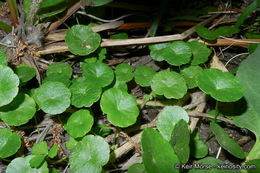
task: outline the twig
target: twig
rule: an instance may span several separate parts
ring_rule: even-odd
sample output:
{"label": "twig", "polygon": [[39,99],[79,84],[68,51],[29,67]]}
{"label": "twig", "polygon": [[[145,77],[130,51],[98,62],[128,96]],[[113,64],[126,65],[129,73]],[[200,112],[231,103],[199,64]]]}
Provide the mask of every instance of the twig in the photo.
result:
{"label": "twig", "polygon": [[[181,34],[170,35],[164,36],[160,36],[147,38],[129,39],[114,39],[116,40],[110,39],[101,43],[101,47],[121,46],[137,45],[148,44],[166,42],[178,40],[182,40],[185,39],[189,36],[195,32],[195,26],[187,30]],[[40,54],[47,54],[61,52],[68,51],[68,48],[66,44],[64,43],[58,43],[62,45],[57,46],[56,44],[50,45],[46,47],[39,51]],[[218,14],[209,18],[198,24],[199,25],[205,25],[212,21],[214,19],[220,15]],[[47,50],[50,49],[52,50]]]}
{"label": "twig", "polygon": [[[114,29],[118,27],[119,27],[125,23],[122,21],[115,21],[117,22],[113,22],[99,25],[91,27],[91,29],[95,32],[100,32],[105,30]],[[60,41],[64,40],[65,36],[67,30],[65,29],[61,30],[58,30],[53,33],[49,33],[45,38],[45,40],[56,41]]]}
{"label": "twig", "polygon": [[78,2],[71,6],[66,12],[65,16],[61,18],[61,19],[57,21],[52,23],[49,28],[48,30],[49,32],[52,31],[56,30],[61,24],[73,14],[80,8],[80,2],[82,1],[78,1]]}
{"label": "twig", "polygon": [[231,61],[235,58],[239,56],[246,55],[250,54],[246,52],[247,53],[244,53],[238,54],[229,59],[226,63],[225,66],[226,67],[229,63]]}
{"label": "twig", "polygon": [[[209,114],[196,111],[190,111],[192,112],[188,112],[188,115],[192,117],[199,117],[208,118],[215,119],[215,117],[216,116],[212,115]],[[234,124],[233,120],[230,120],[230,119],[218,116],[217,115],[216,119],[219,120],[226,122],[233,125]]]}
{"label": "twig", "polygon": [[104,19],[102,19],[91,14],[88,14],[84,11],[79,11],[76,13],[84,15],[96,20],[107,23],[119,21],[120,20],[130,16],[137,15],[137,13],[132,13],[124,15],[121,16],[115,19],[108,20]]}
{"label": "twig", "polygon": [[245,43],[250,43],[248,44],[254,43],[258,44],[259,40],[258,38],[258,41],[254,41],[239,39],[235,39],[229,38],[222,36],[220,36],[221,38],[232,41],[236,42]]}

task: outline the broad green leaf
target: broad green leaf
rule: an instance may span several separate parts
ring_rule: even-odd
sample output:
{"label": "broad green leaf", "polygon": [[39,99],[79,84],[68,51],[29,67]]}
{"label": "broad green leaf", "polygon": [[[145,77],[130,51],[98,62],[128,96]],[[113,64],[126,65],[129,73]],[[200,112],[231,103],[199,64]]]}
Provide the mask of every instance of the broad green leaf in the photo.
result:
{"label": "broad green leaf", "polygon": [[186,64],[191,60],[192,52],[188,44],[189,43],[187,43],[183,41],[175,41],[170,44],[169,47],[165,48],[161,51],[161,53],[164,59],[170,64],[175,66],[179,66],[185,64]]}
{"label": "broad green leaf", "polygon": [[190,133],[188,125],[186,121],[182,119],[180,119],[174,127],[173,131],[171,136],[170,143],[172,146],[181,163],[186,163],[189,159],[190,153],[190,149],[189,145],[190,141]]}
{"label": "broad green leaf", "polygon": [[38,157],[36,156],[30,155],[26,157],[18,157],[11,161],[11,162],[8,166],[6,170],[6,173],[38,173],[48,173],[48,171],[47,162],[44,162],[41,166],[40,168],[32,168],[30,165],[30,160],[35,157]]}
{"label": "broad green leaf", "polygon": [[231,73],[227,72],[223,72],[217,69],[207,69],[200,72],[200,73],[197,78],[197,83],[199,88],[204,92],[208,94],[218,101],[227,102],[233,102],[238,100],[242,97],[244,93],[244,89],[240,83]]}
{"label": "broad green leaf", "polygon": [[8,64],[7,57],[5,53],[3,53],[0,49],[0,65],[7,66]]}
{"label": "broad green leaf", "polygon": [[149,45],[150,52],[150,56],[153,57],[151,58],[157,61],[163,61],[164,59],[164,57],[162,55],[162,50],[165,48],[169,47],[171,43],[158,43],[160,44],[155,44]]}
{"label": "broad green leaf", "polygon": [[109,146],[103,138],[99,136],[87,135],[89,136],[84,137],[75,147],[73,152],[71,153],[69,158],[70,168],[73,173],[81,173],[85,172],[94,173],[100,173],[102,169],[102,165],[103,167],[109,160],[109,152],[110,154]]}
{"label": "broad green leaf", "polygon": [[130,167],[129,168],[127,172],[128,173],[146,173],[146,171],[144,165],[140,163],[136,163],[134,164]]}
{"label": "broad green leaf", "polygon": [[88,81],[93,83],[94,85],[102,87],[109,86],[107,85],[111,84],[114,78],[114,74],[112,69],[105,64],[100,62],[95,62],[97,63],[85,64],[82,65],[83,75]]}
{"label": "broad green leaf", "polygon": [[257,2],[256,0],[252,2],[243,12],[239,17],[235,25],[235,27],[239,28],[241,26],[251,13],[257,9]]}
{"label": "broad green leaf", "polygon": [[248,129],[255,134],[256,138],[256,142],[254,146],[251,150],[247,157],[251,160],[254,159],[260,159],[260,130],[259,126],[260,122],[260,118],[259,113],[258,113],[251,107],[252,108],[248,108],[248,109],[243,115],[232,118],[234,119],[234,124],[239,127],[242,128],[246,128]]}
{"label": "broad green leaf", "polygon": [[213,122],[211,122],[210,125],[210,127],[216,138],[218,142],[221,146],[223,148],[233,155],[238,158],[243,159],[245,158],[245,155],[243,151],[240,147],[234,140],[229,137],[225,130],[224,130],[217,124]]}
{"label": "broad green leaf", "polygon": [[197,77],[200,72],[204,70],[199,66],[189,66],[184,68],[183,68],[180,73],[184,78],[186,82],[187,86],[189,89],[193,88],[197,86]]}
{"label": "broad green leaf", "polygon": [[34,145],[32,148],[32,154],[35,155],[47,155],[48,153],[48,149],[47,142],[45,141],[43,141],[39,143]]}
{"label": "broad green leaf", "polygon": [[36,111],[36,105],[34,99],[29,96],[28,95],[21,92],[14,98],[14,99],[12,102],[7,105],[0,107],[0,118],[7,124],[11,126],[18,126],[27,123],[34,115]]}
{"label": "broad green leaf", "polygon": [[66,3],[67,4],[65,0],[43,0],[40,6],[40,8],[38,12],[37,13],[41,19],[48,17],[53,16],[62,12],[67,8],[67,7]]}
{"label": "broad green leaf", "polygon": [[181,75],[177,73],[172,71],[168,71],[164,70],[165,71],[161,71],[155,74],[152,80],[151,86],[152,90],[155,94],[162,95],[166,96],[165,97],[170,99],[171,98],[179,99],[183,97],[186,93],[187,92],[187,88],[186,83],[184,79]]}
{"label": "broad green leaf", "polygon": [[45,113],[54,114],[59,114],[63,112],[69,107],[70,103],[70,99],[71,95],[70,91],[63,83],[57,82],[46,82],[39,87],[41,88],[36,89],[34,96],[34,98],[36,102],[39,106]]}
{"label": "broad green leaf", "polygon": [[18,77],[13,71],[10,67],[6,66],[0,65],[0,101],[0,107],[6,105],[10,103],[18,93],[19,78]]}
{"label": "broad green leaf", "polygon": [[25,64],[21,64],[15,68],[14,71],[18,76],[21,83],[25,83],[33,78],[36,74],[36,72],[34,68],[32,68]]}
{"label": "broad green leaf", "polygon": [[186,121],[187,122],[189,122],[189,117],[187,113],[182,107],[178,106],[167,106],[159,113],[157,122],[156,124],[158,129],[164,138],[168,141],[170,141],[173,130],[177,122],[182,119]]}
{"label": "broad green leaf", "polygon": [[16,153],[20,147],[21,145],[21,141],[19,135],[16,133],[12,133],[9,129],[5,128],[1,129],[0,130],[0,158],[6,158]]}
{"label": "broad green leaf", "polygon": [[82,109],[73,113],[69,118],[66,123],[64,127],[67,132],[74,138],[77,138],[82,137],[91,130],[92,126],[94,122],[94,119],[92,114],[89,110],[83,109]]}
{"label": "broad green leaf", "polygon": [[258,45],[259,44],[252,43],[254,44],[249,44],[248,49],[249,54],[255,53],[254,52],[256,49]]}
{"label": "broad green leaf", "polygon": [[96,85],[91,81],[85,79],[87,78],[81,77],[79,78],[77,78],[73,79],[72,84],[69,89],[70,89],[72,95],[71,100],[72,105],[79,108],[80,107],[88,107],[92,106],[93,103],[99,100],[102,91],[101,87],[100,87]]}
{"label": "broad green leaf", "polygon": [[250,173],[259,173],[260,171],[260,159],[254,159],[256,160],[251,160],[246,162],[245,161],[243,165],[247,165],[249,166],[245,168],[247,168],[247,172]]}
{"label": "broad green leaf", "polygon": [[204,172],[211,173],[220,173],[218,172],[225,173],[239,173],[239,171],[232,170],[228,169],[225,169],[218,166],[225,166],[224,162],[218,159],[211,157],[207,157],[205,158],[197,161],[192,165],[192,169],[187,172],[190,173],[206,173]]}
{"label": "broad green leaf", "polygon": [[48,155],[51,159],[55,157],[57,155],[58,151],[58,147],[59,147],[57,143],[56,144],[55,143],[49,151]]}
{"label": "broad green leaf", "polygon": [[102,111],[107,114],[108,121],[112,123],[113,125],[121,127],[127,127],[134,124],[136,121],[139,114],[139,111],[135,97],[129,94],[125,91],[116,88],[112,88],[107,90],[103,93],[100,104]]}
{"label": "broad green leaf", "polygon": [[205,27],[200,25],[197,25],[195,28],[196,31],[199,36],[205,39],[210,40],[216,40],[218,36],[215,32],[209,30]]}
{"label": "broad green leaf", "polygon": [[116,80],[123,82],[127,82],[131,81],[133,77],[133,73],[132,70],[133,70],[132,66],[129,66],[131,65],[124,63],[122,63],[118,65],[117,64],[115,72],[116,78]]}
{"label": "broad green leaf", "polygon": [[260,43],[259,43],[257,48],[254,53],[250,54],[247,58],[247,59],[242,62],[239,67],[237,73],[237,79],[240,81],[244,88],[245,89],[244,94],[245,98],[249,105],[249,107],[253,107],[253,108],[260,117],[260,95],[257,93],[260,93],[260,68],[259,70],[260,64],[259,58],[260,54]]}
{"label": "broad green leaf", "polygon": [[68,86],[72,83],[71,82],[67,75],[59,73],[53,73],[49,75],[43,79],[42,84],[49,82],[58,82],[63,83],[66,87],[70,87]]}
{"label": "broad green leaf", "polygon": [[146,87],[150,86],[154,75],[156,74],[155,70],[148,66],[140,66],[136,68],[134,73],[134,77],[137,84],[141,85],[142,87]]}
{"label": "broad green leaf", "polygon": [[111,34],[110,39],[128,39],[128,34],[126,33],[119,33],[117,34],[112,35]]}
{"label": "broad green leaf", "polygon": [[101,6],[113,1],[114,0],[82,0],[84,5],[88,6],[92,6],[96,7]]}
{"label": "broad green leaf", "polygon": [[35,155],[29,162],[31,167],[34,168],[38,168],[44,163],[46,155]]}
{"label": "broad green leaf", "polygon": [[101,40],[101,38],[98,33],[93,32],[91,28],[87,26],[83,25],[74,25],[69,29],[67,30],[65,38],[65,41],[68,46],[70,52],[77,55],[81,55],[82,56],[87,55],[93,52],[99,47]]}
{"label": "broad green leaf", "polygon": [[201,43],[197,41],[192,41],[187,43],[189,44],[189,45],[193,55],[192,59],[190,63],[192,64],[190,65],[198,65],[204,63],[208,61],[208,57],[209,57],[212,51],[211,49],[207,48],[207,46],[203,43]]}
{"label": "broad green leaf", "polygon": [[61,74],[67,76],[68,80],[71,77],[72,73],[72,69],[70,65],[66,63],[58,62],[51,64],[48,68],[46,72],[47,76],[51,76],[53,74],[58,74],[56,73]]}
{"label": "broad green leaf", "polygon": [[165,140],[160,134],[160,133],[153,129],[149,127],[145,128],[142,134],[141,139],[141,144],[143,152],[142,159],[143,157],[143,162],[147,172],[152,173],[172,173],[179,172],[178,170],[174,168],[174,165],[179,163],[179,160],[171,146],[168,141]]}
{"label": "broad green leaf", "polygon": [[234,124],[239,127],[242,128],[246,128],[255,134],[257,140],[259,140],[260,138],[260,127],[258,126],[260,123],[260,117],[258,113],[252,108],[248,108],[248,109],[243,115],[234,117]]}

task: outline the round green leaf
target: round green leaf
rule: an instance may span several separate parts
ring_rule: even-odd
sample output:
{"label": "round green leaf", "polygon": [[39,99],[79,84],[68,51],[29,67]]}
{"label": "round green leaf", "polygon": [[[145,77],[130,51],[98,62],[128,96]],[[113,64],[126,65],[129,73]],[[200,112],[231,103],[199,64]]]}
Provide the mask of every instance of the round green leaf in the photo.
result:
{"label": "round green leaf", "polygon": [[4,105],[5,105],[9,104],[18,93],[19,78],[18,77],[16,74],[14,74],[13,70],[7,66],[4,66],[0,65],[0,101],[0,107]]}
{"label": "round green leaf", "polygon": [[160,133],[153,129],[149,127],[145,128],[142,134],[141,139],[141,144],[143,152],[142,159],[143,157],[143,162],[147,172],[152,173],[175,173],[179,172],[174,166],[179,163],[179,160],[170,144],[160,135]]}
{"label": "round green leaf", "polygon": [[105,91],[102,96],[100,104],[101,106],[102,111],[107,114],[108,119],[113,125],[121,127],[127,127],[134,124],[139,114],[139,110],[137,104],[136,99],[131,95],[126,92],[116,88],[112,88]]}
{"label": "round green leaf", "polygon": [[73,152],[71,153],[69,158],[70,168],[73,173],[81,173],[85,172],[94,173],[100,173],[102,169],[102,166],[106,164],[109,160],[110,153],[109,146],[103,138],[99,136],[87,135],[89,136],[84,137],[75,147]]}
{"label": "round green leaf", "polygon": [[32,68],[25,64],[21,64],[15,68],[14,71],[18,76],[20,80],[21,83],[25,83],[33,78],[36,74],[36,72],[34,68]]}
{"label": "round green leaf", "polygon": [[117,65],[115,72],[116,76],[116,79],[119,81],[124,82],[128,82],[132,80],[133,76],[132,70],[133,70],[132,66],[129,66],[131,65],[124,63],[120,63],[122,64]]}
{"label": "round green leaf", "polygon": [[67,30],[65,38],[65,41],[68,46],[70,52],[74,53],[72,54],[80,55],[82,56],[87,55],[93,52],[99,47],[101,40],[101,38],[98,33],[93,32],[93,31],[90,27],[83,25],[74,25],[69,29]]}
{"label": "round green leaf", "polygon": [[151,80],[152,82],[153,77],[155,74],[156,73],[155,70],[150,67],[146,66],[140,66],[136,68],[134,73],[134,77],[137,84],[141,85],[143,87],[147,87],[151,85]]}
{"label": "round green leaf", "polygon": [[11,161],[11,162],[8,166],[6,170],[6,173],[36,173],[40,173],[40,172],[44,173],[49,171],[47,166],[47,162],[46,161],[42,164],[40,168],[32,168],[30,165],[30,160],[38,156],[28,155],[30,156],[24,157],[18,157]]}
{"label": "round green leaf", "polygon": [[114,78],[114,74],[112,69],[105,64],[100,62],[95,62],[97,63],[85,64],[82,65],[83,75],[89,82],[91,82],[97,86],[103,87],[107,86],[112,83],[112,82]]}
{"label": "round green leaf", "polygon": [[163,61],[164,59],[164,57],[162,55],[162,50],[165,48],[169,47],[171,43],[158,43],[160,44],[155,44],[149,45],[150,52],[150,56],[153,57],[151,58],[157,61]]}
{"label": "round green leaf", "polygon": [[27,123],[34,115],[36,111],[36,105],[33,99],[29,96],[28,95],[23,93],[19,93],[14,99],[12,102],[7,105],[0,107],[0,118],[7,124],[11,126],[18,126]]}
{"label": "round green leaf", "polygon": [[67,78],[70,78],[72,74],[72,69],[70,65],[66,63],[58,62],[51,64],[48,68],[46,72],[47,76],[49,76],[53,74],[61,74],[65,76],[67,76]]}
{"label": "round green leaf", "polygon": [[16,133],[12,133],[9,129],[5,128],[4,129],[0,129],[0,158],[5,158],[10,156],[16,153],[17,152],[21,145],[21,141],[19,135]]}
{"label": "round green leaf", "polygon": [[160,53],[167,62],[172,65],[179,66],[185,64],[186,64],[190,61],[192,54],[192,52],[188,44],[189,43],[187,43],[183,41],[176,41],[172,43],[171,44],[169,47],[162,49]]}
{"label": "round green leaf", "polygon": [[208,61],[208,57],[209,57],[212,51],[211,49],[207,48],[207,46],[203,43],[201,43],[197,41],[192,41],[187,43],[189,44],[189,45],[191,49],[193,56],[191,61],[191,65],[198,65],[202,63],[204,63]]}
{"label": "round green leaf", "polygon": [[164,138],[168,141],[172,140],[171,139],[171,136],[176,123],[180,120],[182,119],[186,121],[188,124],[189,120],[189,117],[187,113],[182,107],[178,106],[167,106],[159,113],[157,123],[157,127],[160,132]]}
{"label": "round green leaf", "polygon": [[54,82],[59,82],[63,83],[67,88],[71,83],[71,82],[67,75],[65,74],[55,73],[53,73],[44,78],[44,81],[43,79],[42,84],[46,83],[47,82],[53,81]]}
{"label": "round green leaf", "polygon": [[57,82],[47,82],[43,84],[42,84],[40,88],[36,89],[34,96],[36,102],[39,106],[45,113],[54,114],[59,114],[63,112],[69,107],[70,103],[70,99],[71,95],[70,91],[63,83]]}
{"label": "round green leaf", "polygon": [[186,82],[187,86],[189,89],[193,88],[197,86],[197,77],[200,72],[204,70],[199,66],[190,66],[188,67],[187,67],[181,70],[180,74],[182,74]]}
{"label": "round green leaf", "polygon": [[5,53],[0,50],[0,65],[7,66],[8,64],[7,57]]}
{"label": "round green leaf", "polygon": [[183,97],[186,93],[187,91],[187,87],[184,79],[181,75],[177,73],[172,71],[168,71],[164,70],[159,72],[154,75],[151,85],[151,87],[154,93],[159,95],[163,95],[167,98],[172,98],[179,99]]}
{"label": "round green leaf", "polygon": [[72,105],[79,108],[80,107],[89,107],[95,102],[99,100],[102,91],[101,87],[95,85],[95,84],[88,80],[82,77],[78,78],[73,79],[72,84],[70,87],[71,95],[72,93],[71,101]]}
{"label": "round green leaf", "polygon": [[69,118],[66,123],[64,127],[69,134],[74,138],[82,137],[91,130],[91,128],[94,122],[94,119],[92,113],[88,110],[87,110],[82,109],[78,111],[73,113]]}
{"label": "round green leaf", "polygon": [[244,90],[242,86],[238,81],[231,73],[227,72],[223,72],[217,69],[206,69],[201,72],[198,76],[197,81],[198,87],[204,92],[210,95],[215,99],[219,101],[226,102],[233,102],[238,100],[243,96]]}

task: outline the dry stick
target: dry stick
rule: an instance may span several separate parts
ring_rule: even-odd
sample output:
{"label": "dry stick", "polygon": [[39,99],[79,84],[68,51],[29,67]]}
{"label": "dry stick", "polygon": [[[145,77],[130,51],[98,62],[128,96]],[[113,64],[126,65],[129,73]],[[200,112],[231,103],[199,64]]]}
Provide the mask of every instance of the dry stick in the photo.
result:
{"label": "dry stick", "polygon": [[[91,29],[95,32],[100,32],[105,30],[114,29],[119,27],[124,24],[123,20],[119,21],[117,21],[109,23],[99,25],[91,27]],[[65,29],[61,30],[58,30],[53,33],[49,33],[45,38],[45,40],[58,41],[60,41],[64,40],[65,36],[67,30]]]}
{"label": "dry stick", "polygon": [[48,30],[49,32],[52,31],[56,30],[61,24],[73,14],[80,8],[80,2],[82,1],[80,1],[76,3],[67,10],[65,16],[61,18],[61,19],[57,21],[52,23],[49,28]]}
{"label": "dry stick", "polygon": [[[148,44],[166,42],[178,40],[182,40],[185,39],[189,36],[195,32],[195,26],[180,34],[170,35],[164,36],[160,36],[147,38],[129,39],[117,39],[113,40],[110,39],[103,42],[102,42],[100,46],[103,47],[120,46],[137,45]],[[63,42],[58,44],[60,45],[52,44],[48,46],[47,46],[38,52],[41,54],[46,54],[62,52],[68,51],[68,49],[67,45]],[[214,19],[220,15],[218,14],[209,18],[198,24],[199,25],[205,25],[212,21]]]}
{"label": "dry stick", "polygon": [[[105,41],[101,43],[101,47],[121,46],[137,45],[148,44],[166,42],[178,40],[183,40],[187,38],[187,37],[191,35],[196,31],[195,26],[187,30],[181,34],[170,35],[162,36],[151,37],[147,38],[129,39],[114,39],[116,40],[110,39]],[[198,24],[203,26],[209,23],[214,19],[220,15],[218,14],[209,18]]]}

